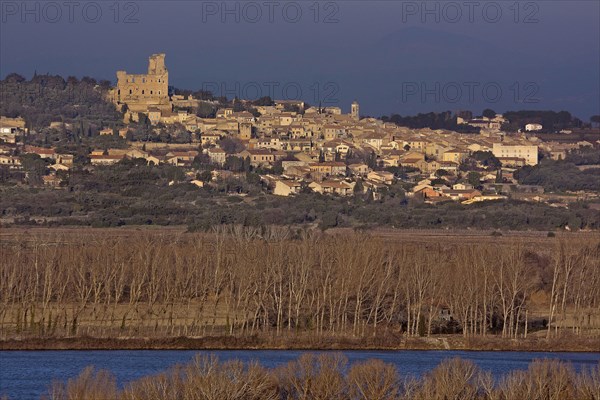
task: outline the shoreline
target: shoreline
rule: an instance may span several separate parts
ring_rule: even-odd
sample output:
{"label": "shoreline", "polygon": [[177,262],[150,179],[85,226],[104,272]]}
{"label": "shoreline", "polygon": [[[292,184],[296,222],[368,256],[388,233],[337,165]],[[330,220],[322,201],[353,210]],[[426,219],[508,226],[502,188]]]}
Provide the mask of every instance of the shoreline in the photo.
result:
{"label": "shoreline", "polygon": [[227,337],[214,337],[192,338],[186,337],[164,338],[101,338],[89,337],[67,338],[37,338],[0,340],[0,351],[105,351],[144,350],[165,351],[169,350],[228,351],[246,350],[251,351],[422,351],[458,351],[543,352],[562,353],[567,352],[600,353],[600,340],[570,337],[555,339],[515,339],[489,338],[455,338],[444,336],[425,338],[403,338],[398,341],[362,340],[347,338],[330,338],[319,340],[308,340],[304,338],[278,338],[274,340],[252,337],[245,338]]}

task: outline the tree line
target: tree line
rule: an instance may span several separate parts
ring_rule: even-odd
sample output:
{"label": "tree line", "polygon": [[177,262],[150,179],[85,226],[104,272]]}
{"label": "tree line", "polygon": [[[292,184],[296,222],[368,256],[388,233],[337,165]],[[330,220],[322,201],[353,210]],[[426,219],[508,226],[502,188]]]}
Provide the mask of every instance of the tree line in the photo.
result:
{"label": "tree line", "polygon": [[4,80],[0,80],[0,114],[9,117],[23,117],[29,129],[36,130],[46,127],[52,122],[57,121],[68,122],[81,121],[85,123],[86,129],[82,129],[81,135],[85,135],[92,126],[96,129],[107,123],[117,123],[122,120],[122,116],[108,100],[106,96],[111,85],[109,81],[97,81],[93,78],[85,77],[80,80],[75,77],[69,77],[65,79],[57,75],[41,75],[35,74],[29,81],[17,74],[10,74]]}
{"label": "tree line", "polygon": [[403,126],[415,129],[429,128],[434,130],[439,129],[444,129],[462,133],[471,133],[476,134],[480,132],[480,128],[457,123],[457,115],[449,111],[439,113],[435,112],[424,113],[420,113],[415,116],[402,116],[398,114],[392,114],[389,116],[382,116],[381,120],[385,122],[392,122],[399,126]]}
{"label": "tree line", "polygon": [[592,168],[585,170],[581,170],[573,163],[566,161],[543,160],[541,163],[535,166],[524,166],[515,172],[515,178],[517,178],[520,184],[531,185],[538,185],[543,186],[545,190],[554,192],[577,191],[600,191],[600,168]]}
{"label": "tree line", "polygon": [[469,242],[400,242],[363,234],[330,235],[312,231],[293,231],[279,226],[266,229],[230,226],[216,229],[211,234],[143,233],[125,236],[78,230],[76,234],[22,234],[3,241],[0,274],[0,334],[3,338],[24,337],[55,337],[88,335],[98,337],[137,336],[160,337],[221,335],[248,336],[266,334],[280,336],[303,333],[318,338],[334,335],[359,338],[384,336],[391,332],[413,337],[444,333],[457,333],[467,337],[501,336],[507,338],[525,338],[535,329],[548,338],[568,334],[597,338],[599,334],[600,280],[600,242],[596,239],[544,239],[548,245],[534,246],[512,240]]}
{"label": "tree line", "polygon": [[543,127],[542,132],[549,132],[547,133],[557,132],[564,129],[574,129],[588,126],[583,121],[573,116],[567,111],[533,110],[521,110],[519,111],[506,111],[503,115],[509,122],[503,125],[503,129],[510,131],[525,130],[525,126],[530,123],[540,123]]}

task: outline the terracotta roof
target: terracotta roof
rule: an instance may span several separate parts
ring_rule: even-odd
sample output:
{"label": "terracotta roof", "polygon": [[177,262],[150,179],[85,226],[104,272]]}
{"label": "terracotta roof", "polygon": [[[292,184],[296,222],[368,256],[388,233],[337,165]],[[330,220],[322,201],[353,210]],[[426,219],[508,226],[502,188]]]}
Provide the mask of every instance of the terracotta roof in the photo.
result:
{"label": "terracotta roof", "polygon": [[55,154],[55,149],[51,148],[45,148],[33,146],[25,146],[25,150],[27,153],[46,154]]}
{"label": "terracotta roof", "polygon": [[123,154],[119,155],[90,155],[90,159],[98,159],[115,160],[119,160],[125,158],[125,155]]}

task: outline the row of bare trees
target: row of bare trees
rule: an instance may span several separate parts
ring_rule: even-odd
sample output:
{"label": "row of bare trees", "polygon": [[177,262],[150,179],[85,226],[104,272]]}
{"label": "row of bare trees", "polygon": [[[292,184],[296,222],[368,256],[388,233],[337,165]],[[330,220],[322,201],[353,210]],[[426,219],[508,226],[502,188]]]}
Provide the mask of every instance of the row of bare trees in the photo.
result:
{"label": "row of bare trees", "polygon": [[190,363],[175,367],[159,375],[144,377],[128,384],[121,390],[117,388],[114,376],[108,371],[97,371],[90,367],[86,369],[77,377],[64,382],[57,382],[48,390],[47,400],[77,400],[85,398],[91,400],[119,399],[125,400],[160,399],[204,400],[238,399],[257,400],[306,400],[310,399],[345,400],[441,400],[450,399],[473,400],[521,400],[525,399],[556,400],[568,399],[579,400],[591,400],[600,398],[600,367],[596,366],[576,373],[568,364],[550,360],[534,361],[526,371],[514,371],[496,380],[489,372],[484,372],[473,363],[459,359],[445,360],[428,374],[419,378],[408,376],[402,379],[396,367],[376,359],[349,365],[344,356],[324,354],[319,355],[305,354],[298,359],[273,370],[268,370],[256,364],[245,365],[239,361],[220,362],[213,356],[198,356]]}
{"label": "row of bare trees", "polygon": [[560,335],[567,331],[586,336],[600,336],[600,240],[549,240],[547,247],[537,247],[515,240],[496,243],[436,242],[425,240],[421,243],[397,241],[360,234],[327,235],[309,231],[293,234],[282,228],[264,230],[230,227],[216,230],[211,234],[154,233],[142,232],[127,236],[91,231],[73,233],[21,235],[3,239],[0,263],[0,333],[4,338],[18,336],[157,336],[250,335],[267,332],[279,335],[306,332],[316,336],[336,334],[358,337],[375,336],[391,329],[413,336],[444,332],[461,333],[466,336],[484,336],[493,332],[509,338],[526,337],[530,329],[547,329],[547,336]]}

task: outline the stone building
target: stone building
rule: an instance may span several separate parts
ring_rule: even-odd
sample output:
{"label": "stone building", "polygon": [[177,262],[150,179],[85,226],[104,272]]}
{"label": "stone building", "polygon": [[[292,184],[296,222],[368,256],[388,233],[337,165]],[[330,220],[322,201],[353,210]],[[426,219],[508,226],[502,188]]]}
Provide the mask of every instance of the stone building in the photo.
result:
{"label": "stone building", "polygon": [[162,113],[169,113],[172,107],[169,99],[168,88],[168,71],[165,65],[165,54],[160,53],[149,56],[148,74],[129,74],[125,71],[117,71],[117,87],[113,89],[112,95],[114,103],[119,107],[123,105],[127,105],[128,110],[133,113],[148,113],[149,109],[158,110]]}
{"label": "stone building", "polygon": [[492,152],[494,156],[500,159],[507,159],[504,161],[516,161],[509,159],[517,158],[522,159],[526,165],[534,166],[538,164],[538,146],[534,145],[525,145],[519,144],[511,145],[507,145],[500,143],[494,143],[493,146]]}
{"label": "stone building", "polygon": [[359,121],[360,119],[360,107],[357,101],[354,101],[351,106],[351,115],[354,120]]}
{"label": "stone building", "polygon": [[250,123],[241,123],[239,127],[240,139],[243,140],[250,140],[252,137],[252,124]]}

